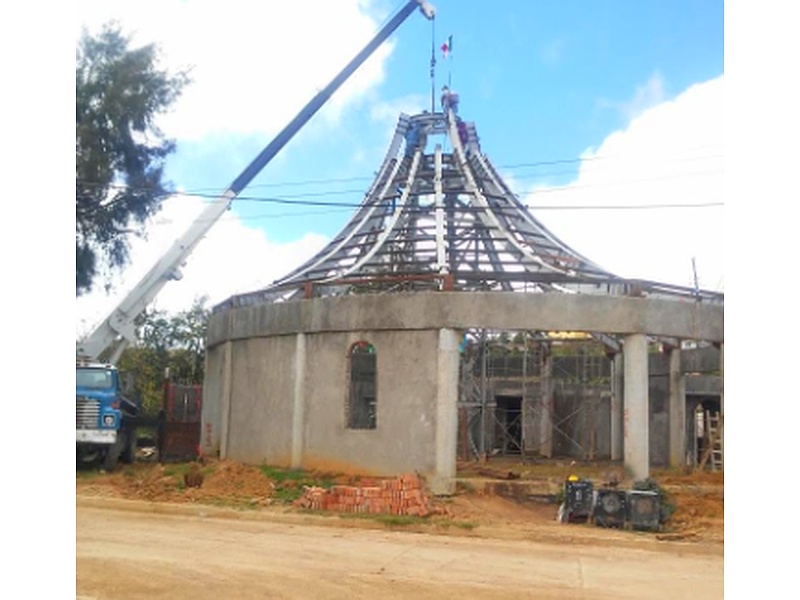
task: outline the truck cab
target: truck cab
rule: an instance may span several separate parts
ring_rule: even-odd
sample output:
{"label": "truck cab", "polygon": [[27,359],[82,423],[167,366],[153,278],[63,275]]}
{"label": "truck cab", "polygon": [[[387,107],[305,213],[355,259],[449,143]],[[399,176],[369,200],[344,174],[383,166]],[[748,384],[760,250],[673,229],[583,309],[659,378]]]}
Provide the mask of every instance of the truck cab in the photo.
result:
{"label": "truck cab", "polygon": [[135,443],[135,420],[139,410],[138,405],[125,396],[121,377],[117,368],[109,364],[84,362],[78,361],[76,365],[76,458],[79,463],[93,463],[102,462],[103,469],[112,470],[120,459],[126,462],[132,462]]}

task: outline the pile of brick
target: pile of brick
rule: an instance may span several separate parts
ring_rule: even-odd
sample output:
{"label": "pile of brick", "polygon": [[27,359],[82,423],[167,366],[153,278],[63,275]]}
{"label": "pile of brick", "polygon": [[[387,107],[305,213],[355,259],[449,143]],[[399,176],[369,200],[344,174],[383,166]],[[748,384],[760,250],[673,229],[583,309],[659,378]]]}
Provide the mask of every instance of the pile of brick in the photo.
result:
{"label": "pile of brick", "polygon": [[357,486],[345,485],[335,485],[328,489],[317,487],[307,487],[294,505],[307,509],[352,513],[403,515],[414,516],[427,516],[436,511],[424,489],[419,476],[415,474],[408,474],[392,479],[378,481],[376,485]]}

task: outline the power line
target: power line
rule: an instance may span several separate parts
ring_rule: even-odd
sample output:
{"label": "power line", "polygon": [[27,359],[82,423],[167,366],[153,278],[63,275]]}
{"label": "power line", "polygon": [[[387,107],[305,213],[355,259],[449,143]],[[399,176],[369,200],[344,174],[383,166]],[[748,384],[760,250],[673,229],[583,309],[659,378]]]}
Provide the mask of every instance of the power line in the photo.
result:
{"label": "power line", "polygon": [[[497,166],[498,170],[513,171],[513,170],[572,164],[590,164],[603,161],[626,160],[625,156],[602,155],[596,156],[576,158],[554,159]],[[283,187],[296,187],[329,184],[348,183],[374,180],[375,174],[368,176],[357,176],[338,178],[330,178],[251,184],[247,189],[255,189]],[[658,157],[658,162],[689,161],[696,161],[719,158],[723,158],[725,154],[711,154],[702,156],[686,156]],[[527,178],[574,174],[574,170],[565,171],[549,171],[523,176],[515,176],[515,180],[523,180]],[[186,190],[185,194],[199,195],[219,192],[223,187],[215,187],[213,188],[198,188]],[[720,145],[705,145],[691,148],[695,150],[701,150],[707,148],[720,148]],[[77,183],[88,186],[103,184],[81,180]],[[364,190],[354,190],[359,193]]]}
{"label": "power line", "polygon": [[[272,197],[266,196],[240,195],[236,197],[235,202],[249,202],[304,205],[309,206],[331,206],[358,207],[362,203],[345,202],[301,200],[307,198],[339,196],[356,194],[364,195],[365,191],[361,188],[318,192],[310,192],[284,195]],[[528,191],[518,195],[535,195],[561,193],[591,188],[625,185],[641,184],[669,179],[676,179],[723,173],[723,169],[710,170],[679,173],[639,179],[608,181],[591,184],[578,185],[572,184],[542,189]],[[193,197],[205,199],[217,199],[219,195],[193,191],[179,191],[177,192],[164,192],[158,195],[165,197],[170,196],[178,196]],[[129,189],[135,191],[145,189],[128,186],[123,184],[113,184],[107,187],[119,189]],[[83,181],[81,185],[95,185]],[[566,207],[554,206],[549,208],[557,209]],[[657,207],[661,205],[651,205]]]}
{"label": "power line", "polygon": [[[327,202],[280,198],[252,197],[240,196],[237,200],[271,204],[318,207],[325,210],[305,211],[282,213],[271,213],[256,215],[236,215],[237,220],[244,221],[265,219],[290,218],[330,214],[348,211],[362,207],[362,203],[344,202]],[[670,209],[693,209],[719,207],[724,206],[724,202],[705,202],[701,203],[665,203],[638,205],[625,204],[613,205],[538,205],[522,204],[524,208],[531,211],[578,210],[647,210]],[[494,211],[511,216],[517,212],[514,208],[503,208],[494,206]],[[180,193],[170,194],[176,196],[207,198],[217,198],[209,195]],[[479,212],[485,210],[481,207],[459,207],[459,212]],[[421,213],[430,212],[430,207],[421,207],[410,211]],[[543,190],[548,192],[569,191],[566,189],[555,189],[553,190]],[[406,207],[407,213],[410,208]]]}
{"label": "power line", "polygon": [[[268,204],[320,207],[326,210],[292,212],[279,214],[237,215],[240,220],[303,217],[340,212],[361,207],[362,202],[308,200],[308,198],[329,198],[335,196],[366,195],[362,188],[279,195],[275,197],[252,195],[240,195],[234,201]],[[703,202],[699,203],[667,203],[636,205],[623,204],[615,205],[524,205],[526,209],[536,211],[571,210],[642,210],[707,208],[724,206],[724,202]],[[535,190],[526,190],[516,196],[534,197],[543,194],[563,193],[582,189],[621,185],[644,184],[654,181],[720,173],[724,169],[678,173],[635,180],[622,180],[580,185],[568,184]],[[610,161],[620,157],[607,155],[581,158],[546,160],[502,166],[497,169],[510,170],[544,167],[568,164],[584,164],[599,161]],[[257,184],[250,188],[296,187],[372,180],[375,175]],[[181,196],[215,200],[220,197],[216,188],[211,194],[201,190],[174,192],[164,191],[157,195],[163,198],[170,196]],[[76,180],[76,184],[86,187],[108,187],[114,189],[128,189],[133,192],[146,191],[146,188],[117,184],[105,185],[84,180]],[[535,174],[513,176],[516,181],[533,178],[567,174],[574,174],[574,171],[546,171]],[[674,161],[696,161],[723,157],[721,153],[706,156],[672,157]],[[112,203],[88,208],[89,212],[105,209]],[[695,149],[709,148],[719,146],[702,146]]]}
{"label": "power line", "polygon": [[[525,209],[532,211],[555,210],[635,210],[658,209],[688,209],[722,207],[724,202],[708,202],[706,203],[666,203],[643,205],[596,205],[539,206],[523,205]],[[325,206],[324,210],[293,211],[295,212],[254,214],[244,215],[238,214],[227,219],[223,215],[222,220],[236,220],[244,222],[268,219],[272,220],[284,218],[305,218],[311,216],[327,215],[350,212],[362,205],[340,203],[335,205],[318,203],[314,206]],[[433,207],[426,207],[412,208],[406,207],[404,212],[430,216]],[[517,210],[511,207],[507,208],[493,207],[495,213],[511,216],[518,215]],[[478,213],[484,211],[484,207],[460,207],[457,212],[464,213]],[[293,204],[303,206],[307,204],[297,202]],[[162,225],[166,223],[155,222],[154,225]]]}
{"label": "power line", "polygon": [[[498,165],[497,170],[508,170],[523,169],[570,164],[581,164],[602,161],[624,160],[626,158],[612,156],[597,156],[581,158],[546,160],[527,163],[518,163],[510,165]],[[279,182],[255,184],[248,186],[252,189],[261,188],[290,187],[342,183],[348,183],[360,181],[372,181],[376,175],[370,176],[356,176],[344,178],[335,178]],[[723,158],[725,154],[713,154],[704,156],[675,157],[667,158],[661,157],[661,162],[682,161],[690,161]],[[523,177],[514,177],[518,180],[533,177],[541,177],[557,175],[574,174],[574,170],[565,171],[548,171]],[[199,188],[190,192],[202,192],[211,191],[211,188]],[[710,146],[697,147],[705,148]]]}

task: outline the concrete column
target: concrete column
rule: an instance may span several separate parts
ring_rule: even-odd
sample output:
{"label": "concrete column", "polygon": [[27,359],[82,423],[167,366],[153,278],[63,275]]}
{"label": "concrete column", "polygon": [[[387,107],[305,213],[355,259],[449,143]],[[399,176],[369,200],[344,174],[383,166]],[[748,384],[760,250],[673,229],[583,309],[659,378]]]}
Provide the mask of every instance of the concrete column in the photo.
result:
{"label": "concrete column", "polygon": [[219,426],[221,418],[219,411],[219,406],[213,407],[210,401],[211,396],[208,384],[212,367],[212,362],[210,359],[211,353],[206,351],[204,359],[204,373],[206,374],[203,386],[202,394],[201,417],[201,448],[204,455],[209,456],[219,456]]}
{"label": "concrete column", "polygon": [[306,340],[305,334],[299,333],[296,337],[296,344],[294,366],[294,374],[292,437],[291,467],[298,470],[302,465],[302,457],[304,442],[305,404]]}
{"label": "concrete column", "polygon": [[222,393],[220,445],[220,458],[224,459],[227,458],[229,430],[232,390],[232,342],[229,341],[224,343],[223,351],[222,384]]}
{"label": "concrete column", "polygon": [[724,342],[720,346],[720,407],[719,430],[722,465],[722,469],[724,472]]}
{"label": "concrete column", "polygon": [[553,359],[549,352],[545,356],[542,366],[541,383],[540,410],[541,417],[540,424],[540,438],[539,452],[541,456],[548,458],[552,458],[553,454],[554,430],[553,423],[554,413],[553,380],[552,375]]}
{"label": "concrete column", "polygon": [[669,352],[669,407],[668,411],[669,417],[669,463],[672,468],[679,468],[684,466],[687,449],[686,444],[686,410],[685,377],[681,370],[681,350],[673,347]]}
{"label": "concrete column", "polygon": [[631,476],[637,481],[649,477],[649,413],[647,337],[643,334],[634,334],[625,337],[623,349],[624,357],[624,463]]}
{"label": "concrete column", "polygon": [[454,494],[456,487],[456,478],[458,415],[457,406],[459,383],[459,352],[458,347],[461,335],[453,329],[440,329],[437,359],[436,437],[435,442],[435,475],[428,484],[433,494]]}
{"label": "concrete column", "polygon": [[478,446],[479,454],[482,460],[486,457],[487,449],[488,451],[486,442],[488,426],[488,400],[487,357],[486,329],[481,329],[481,379],[480,383],[481,397],[480,430],[480,437]]}
{"label": "concrete column", "polygon": [[612,379],[611,384],[611,418],[610,429],[611,461],[619,461],[623,460],[623,417],[624,399],[623,354],[619,352],[615,354],[611,364]]}

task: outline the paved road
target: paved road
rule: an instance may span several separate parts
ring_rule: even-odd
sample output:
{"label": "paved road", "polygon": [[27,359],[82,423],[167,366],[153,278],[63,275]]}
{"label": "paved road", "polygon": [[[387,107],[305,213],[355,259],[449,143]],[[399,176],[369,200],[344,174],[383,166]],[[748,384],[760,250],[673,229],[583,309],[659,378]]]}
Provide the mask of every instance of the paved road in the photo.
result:
{"label": "paved road", "polygon": [[212,510],[195,507],[177,514],[161,514],[77,504],[76,517],[77,594],[79,599],[179,599],[206,600],[258,598],[302,599],[447,598],[515,599],[519,598],[564,599],[719,599],[723,597],[723,556],[685,552],[678,545],[669,551],[610,546],[572,545],[345,528],[242,518],[222,518]]}

